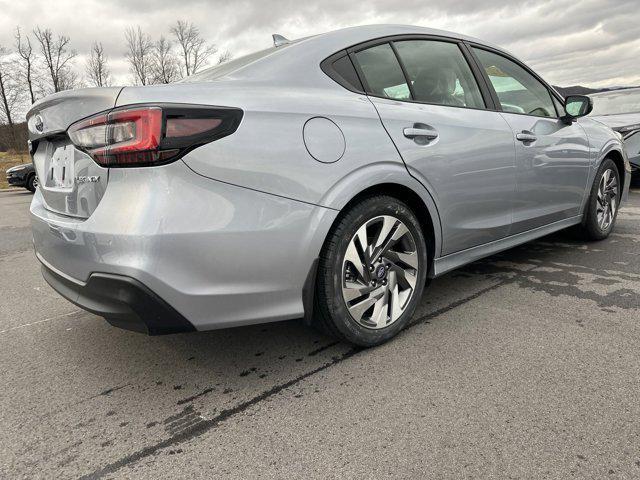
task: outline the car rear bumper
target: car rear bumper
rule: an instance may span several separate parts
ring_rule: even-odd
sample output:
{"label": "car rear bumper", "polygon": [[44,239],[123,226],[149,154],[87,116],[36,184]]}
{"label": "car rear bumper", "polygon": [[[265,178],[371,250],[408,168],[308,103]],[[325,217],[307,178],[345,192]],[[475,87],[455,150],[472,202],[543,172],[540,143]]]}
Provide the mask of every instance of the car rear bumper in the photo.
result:
{"label": "car rear bumper", "polygon": [[[35,250],[45,269],[44,276],[61,294],[80,306],[105,317],[118,326],[151,333],[164,333],[193,328],[203,330],[302,317],[304,313],[302,291],[310,269],[338,212],[334,210],[271,195],[205,178],[193,172],[181,161],[160,167],[110,170],[107,190],[93,214],[85,220],[55,214],[45,208],[41,193],[37,190],[31,205],[31,219]],[[155,312],[163,312],[160,319],[150,320],[138,306],[151,302]]]}
{"label": "car rear bumper", "polygon": [[103,317],[111,324],[121,328],[151,335],[179,333],[194,331],[195,327],[179,313],[139,281],[129,277],[119,275],[99,273],[92,273],[86,283],[78,283],[56,272],[42,260],[42,275],[49,285],[61,295],[81,308]]}

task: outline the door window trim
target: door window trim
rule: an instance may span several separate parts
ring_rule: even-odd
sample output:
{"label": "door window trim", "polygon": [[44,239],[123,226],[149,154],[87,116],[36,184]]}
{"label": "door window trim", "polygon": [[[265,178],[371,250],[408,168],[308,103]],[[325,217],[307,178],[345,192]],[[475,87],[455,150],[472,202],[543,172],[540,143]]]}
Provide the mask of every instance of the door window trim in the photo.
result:
{"label": "door window trim", "polygon": [[416,97],[414,89],[409,77],[409,75],[403,60],[400,56],[398,51],[393,41],[390,41],[389,44],[401,69],[401,70],[410,93],[410,99],[414,102]]}
{"label": "door window trim", "polygon": [[[501,111],[494,99],[483,75],[479,68],[475,65],[472,55],[467,51],[464,40],[444,36],[420,34],[403,34],[377,38],[349,47],[338,53],[346,52],[349,56],[364,90],[364,94],[371,97],[408,103],[429,105],[452,108],[459,108],[471,110],[494,111]],[[480,108],[476,107],[445,105],[415,100],[415,96],[405,66],[393,43],[407,40],[438,41],[457,45],[470,70],[486,106]],[[412,98],[401,100],[379,95],[372,93],[354,53],[384,44],[389,44],[398,61]],[[340,57],[335,54],[329,57],[334,61]]]}
{"label": "door window trim", "polygon": [[[500,50],[484,45],[473,42],[464,42],[475,61],[489,88],[496,107],[498,111],[515,115],[532,116],[539,118],[547,118],[553,120],[558,120],[564,113],[558,112],[556,104],[553,100],[554,97],[561,105],[565,106],[565,99],[559,94],[541,77],[528,66],[516,58]],[[480,61],[473,49],[483,50],[502,57],[514,63],[523,69],[543,85],[550,96],[556,113],[556,117],[542,117],[531,115],[527,113],[509,112],[504,110],[500,102],[496,91]]]}

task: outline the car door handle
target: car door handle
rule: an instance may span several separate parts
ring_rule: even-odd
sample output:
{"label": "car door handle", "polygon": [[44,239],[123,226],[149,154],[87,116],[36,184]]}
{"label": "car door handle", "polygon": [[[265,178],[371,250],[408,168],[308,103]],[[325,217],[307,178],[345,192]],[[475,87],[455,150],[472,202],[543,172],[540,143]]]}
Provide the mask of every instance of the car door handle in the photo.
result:
{"label": "car door handle", "polygon": [[516,139],[519,141],[526,143],[533,142],[537,140],[537,136],[531,132],[527,131],[523,131],[523,132],[516,134]]}
{"label": "car door handle", "polygon": [[403,133],[406,138],[414,140],[416,143],[423,144],[430,142],[438,138],[439,134],[435,129],[429,128],[425,126],[419,125],[421,126],[414,125],[414,127],[404,128]]}

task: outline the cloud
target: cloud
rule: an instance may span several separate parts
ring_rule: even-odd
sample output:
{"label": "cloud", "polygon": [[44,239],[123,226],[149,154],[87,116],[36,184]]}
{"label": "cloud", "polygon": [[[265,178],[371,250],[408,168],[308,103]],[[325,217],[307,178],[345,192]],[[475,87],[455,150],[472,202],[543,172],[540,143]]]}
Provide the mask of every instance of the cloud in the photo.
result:
{"label": "cloud", "polygon": [[394,0],[373,0],[366,2],[279,0],[260,1],[242,0],[179,0],[101,0],[13,1],[0,0],[0,45],[12,45],[14,28],[18,25],[30,32],[37,24],[71,37],[72,45],[80,54],[76,61],[76,69],[82,73],[84,58],[94,40],[102,42],[111,60],[111,69],[118,80],[123,83],[129,79],[128,67],[124,59],[124,30],[127,26],[139,25],[154,37],[169,33],[170,25],[180,18],[196,23],[206,38],[237,56],[270,46],[272,33],[280,33],[290,38],[297,38],[348,26],[375,23],[404,23],[451,30],[477,37],[504,47],[531,65],[550,82],[563,86],[578,84],[593,86],[640,84],[640,65],[636,59],[640,35],[640,11],[635,0],[541,0],[519,1],[469,0],[447,1],[404,0],[401,4]]}

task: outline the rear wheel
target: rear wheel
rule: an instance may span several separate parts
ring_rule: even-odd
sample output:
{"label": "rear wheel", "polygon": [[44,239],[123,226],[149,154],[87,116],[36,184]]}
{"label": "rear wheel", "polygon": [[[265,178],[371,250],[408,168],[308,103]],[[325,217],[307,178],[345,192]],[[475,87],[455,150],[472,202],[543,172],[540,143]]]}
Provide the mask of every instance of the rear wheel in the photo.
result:
{"label": "rear wheel", "polygon": [[408,206],[393,197],[376,196],[365,199],[345,212],[327,239],[320,258],[316,291],[316,318],[325,331],[339,338],[361,346],[372,346],[384,343],[404,328],[411,318],[424,290],[428,260],[426,244],[419,222]]}
{"label": "rear wheel", "polygon": [[26,187],[30,192],[34,193],[37,186],[37,178],[35,174],[31,174],[28,178],[27,180]]}
{"label": "rear wheel", "polygon": [[610,159],[605,159],[598,170],[591,192],[584,221],[581,229],[583,237],[589,240],[601,240],[607,238],[613,229],[616,221],[622,190],[619,172],[615,163]]}

